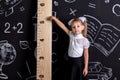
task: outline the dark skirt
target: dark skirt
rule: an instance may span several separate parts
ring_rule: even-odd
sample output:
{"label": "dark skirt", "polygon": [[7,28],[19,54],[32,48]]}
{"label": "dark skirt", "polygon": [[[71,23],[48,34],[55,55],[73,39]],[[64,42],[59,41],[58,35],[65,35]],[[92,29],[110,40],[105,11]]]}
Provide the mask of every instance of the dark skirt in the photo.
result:
{"label": "dark skirt", "polygon": [[73,58],[69,57],[68,64],[68,75],[67,80],[88,80],[86,75],[86,77],[83,76],[84,60],[83,57],[75,58]]}

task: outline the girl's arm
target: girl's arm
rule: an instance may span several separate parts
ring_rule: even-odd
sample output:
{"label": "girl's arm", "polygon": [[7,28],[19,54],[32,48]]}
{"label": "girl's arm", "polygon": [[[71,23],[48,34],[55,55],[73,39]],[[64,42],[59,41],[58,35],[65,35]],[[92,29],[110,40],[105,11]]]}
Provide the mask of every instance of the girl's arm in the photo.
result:
{"label": "girl's arm", "polygon": [[84,67],[83,74],[85,77],[88,73],[88,67],[89,57],[88,48],[85,48],[84,51]]}
{"label": "girl's arm", "polygon": [[60,20],[53,16],[52,16],[48,19],[53,20],[54,20],[59,27],[60,27],[68,36],[70,31],[69,30]]}

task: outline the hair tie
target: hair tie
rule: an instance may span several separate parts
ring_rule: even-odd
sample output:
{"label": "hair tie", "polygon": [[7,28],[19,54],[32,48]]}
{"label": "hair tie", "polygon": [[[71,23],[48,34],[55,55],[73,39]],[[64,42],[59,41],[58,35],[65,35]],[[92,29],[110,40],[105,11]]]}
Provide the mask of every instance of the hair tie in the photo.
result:
{"label": "hair tie", "polygon": [[[84,23],[86,21],[87,21],[86,17],[78,17],[78,19]],[[74,19],[71,19],[68,23],[69,27]]]}
{"label": "hair tie", "polygon": [[79,17],[79,18],[82,22],[86,22],[87,21],[86,17]]}
{"label": "hair tie", "polygon": [[74,19],[71,19],[68,23],[69,27],[70,26]]}

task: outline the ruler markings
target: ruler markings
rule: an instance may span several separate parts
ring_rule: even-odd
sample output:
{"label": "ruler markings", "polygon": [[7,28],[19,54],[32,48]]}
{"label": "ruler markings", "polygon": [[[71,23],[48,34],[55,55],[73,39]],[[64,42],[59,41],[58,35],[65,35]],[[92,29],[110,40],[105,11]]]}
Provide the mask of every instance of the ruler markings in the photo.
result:
{"label": "ruler markings", "polygon": [[51,57],[52,49],[51,51],[52,45],[51,47],[52,41],[52,32],[51,25],[52,27],[51,23],[52,24],[51,22],[46,20],[47,17],[52,15],[52,0],[38,0],[37,11],[37,72],[36,70],[37,74],[37,80],[51,80]]}

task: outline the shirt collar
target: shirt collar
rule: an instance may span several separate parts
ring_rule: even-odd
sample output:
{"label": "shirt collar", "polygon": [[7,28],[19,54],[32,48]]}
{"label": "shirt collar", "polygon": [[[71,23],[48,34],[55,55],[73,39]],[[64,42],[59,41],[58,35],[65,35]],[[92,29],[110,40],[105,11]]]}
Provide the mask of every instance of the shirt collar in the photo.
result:
{"label": "shirt collar", "polygon": [[79,33],[81,34],[74,35],[75,37],[80,38],[84,38],[83,34]]}

